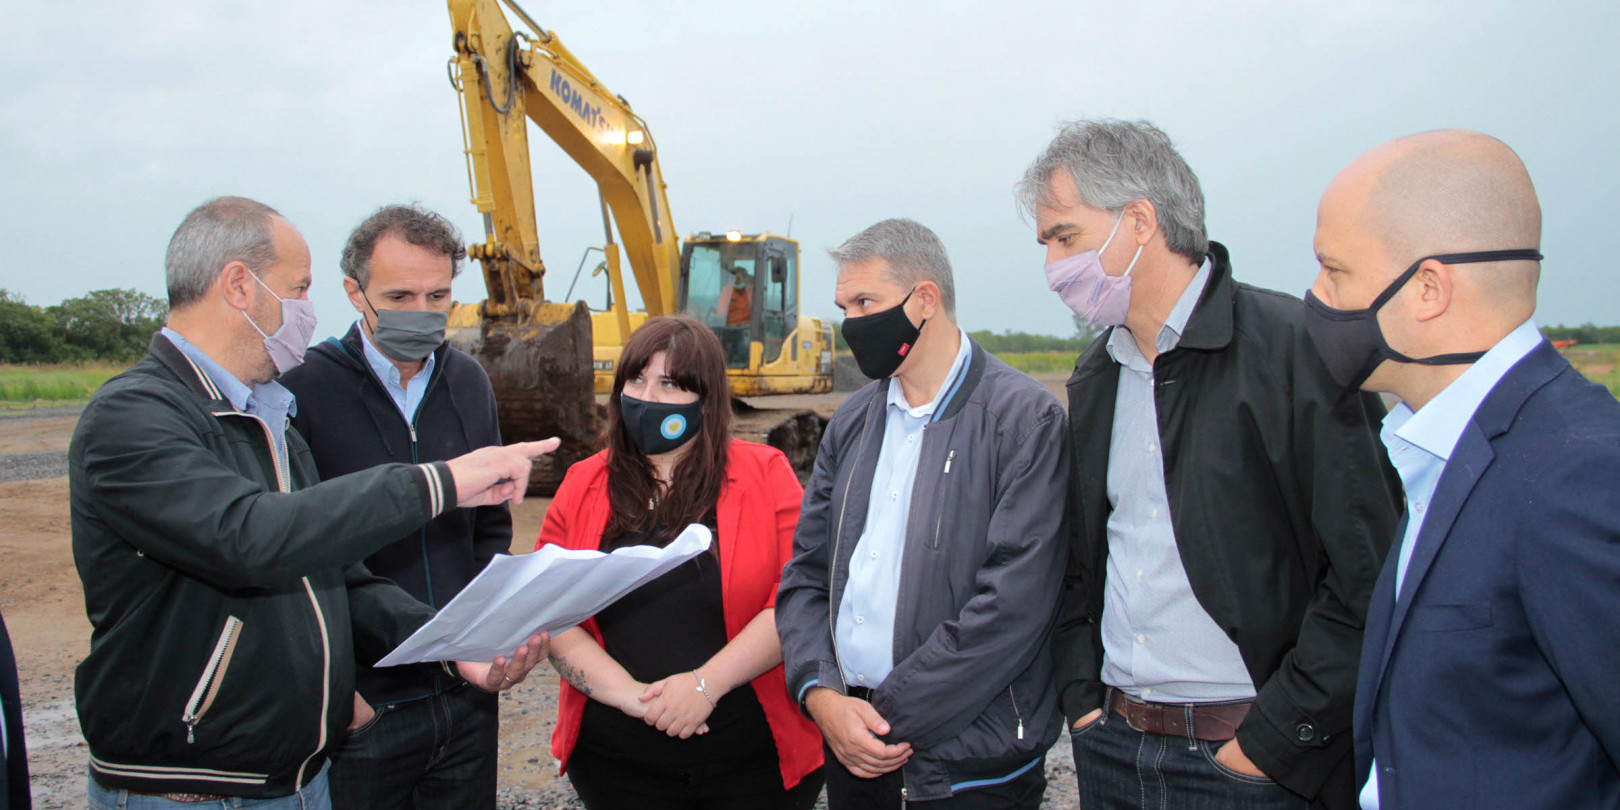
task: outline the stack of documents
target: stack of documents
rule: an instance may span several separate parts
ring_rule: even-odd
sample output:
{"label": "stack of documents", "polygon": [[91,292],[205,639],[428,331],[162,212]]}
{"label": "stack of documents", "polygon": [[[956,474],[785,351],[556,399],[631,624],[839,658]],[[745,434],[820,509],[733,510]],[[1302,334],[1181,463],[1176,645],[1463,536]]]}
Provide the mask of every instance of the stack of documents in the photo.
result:
{"label": "stack of documents", "polygon": [[463,591],[400,646],[378,662],[377,666],[446,661],[487,661],[508,656],[534,633],[571,628],[629,593],[709,549],[713,535],[707,527],[693,523],[666,547],[630,546],[607,553],[591,550],[569,550],[549,545],[530,555],[498,556]]}

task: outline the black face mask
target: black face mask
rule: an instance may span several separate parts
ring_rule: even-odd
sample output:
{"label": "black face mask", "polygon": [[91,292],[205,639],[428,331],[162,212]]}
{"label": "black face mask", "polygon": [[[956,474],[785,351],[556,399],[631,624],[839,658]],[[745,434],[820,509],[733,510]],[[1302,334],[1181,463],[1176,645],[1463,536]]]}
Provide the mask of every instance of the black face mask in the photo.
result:
{"label": "black face mask", "polygon": [[650,402],[634,398],[620,391],[620,405],[623,422],[632,444],[648,455],[659,455],[673,451],[688,442],[702,428],[702,399],[689,403],[679,404]]}
{"label": "black face mask", "polygon": [[904,306],[914,292],[914,288],[901,303],[889,309],[874,314],[846,319],[842,326],[842,334],[863,374],[872,379],[886,378],[894,374],[914,345],[926,320],[914,327],[904,310]]}
{"label": "black face mask", "polygon": [[1307,331],[1336,382],[1350,389],[1358,389],[1383,361],[1432,365],[1470,364],[1479,360],[1485,352],[1443,354],[1424,358],[1413,358],[1391,349],[1383,336],[1377,320],[1377,313],[1415,274],[1423,261],[1434,260],[1447,264],[1483,263],[1516,260],[1541,261],[1543,255],[1535,249],[1516,249],[1435,255],[1420,258],[1381,292],[1368,308],[1360,310],[1340,310],[1329,307],[1308,291],[1305,296]]}

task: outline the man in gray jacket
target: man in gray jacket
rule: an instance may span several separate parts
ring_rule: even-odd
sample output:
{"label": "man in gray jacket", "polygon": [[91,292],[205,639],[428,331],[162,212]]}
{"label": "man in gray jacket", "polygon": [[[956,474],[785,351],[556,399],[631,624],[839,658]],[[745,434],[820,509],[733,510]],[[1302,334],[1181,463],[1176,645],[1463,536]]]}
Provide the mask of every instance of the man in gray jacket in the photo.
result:
{"label": "man in gray jacket", "polygon": [[847,314],[842,333],[865,374],[876,379],[842,404],[824,434],[802,508],[793,558],[784,570],[776,612],[789,686],[826,739],[828,804],[834,810],[926,802],[929,808],[1038,808],[1045,790],[1044,755],[1060,731],[1048,640],[1060,589],[1068,456],[1065,414],[1052,393],[975,345],[955,323],[953,278],[943,246],[933,233],[914,221],[895,219],[875,224],[831,252],[839,267],[835,302]]}

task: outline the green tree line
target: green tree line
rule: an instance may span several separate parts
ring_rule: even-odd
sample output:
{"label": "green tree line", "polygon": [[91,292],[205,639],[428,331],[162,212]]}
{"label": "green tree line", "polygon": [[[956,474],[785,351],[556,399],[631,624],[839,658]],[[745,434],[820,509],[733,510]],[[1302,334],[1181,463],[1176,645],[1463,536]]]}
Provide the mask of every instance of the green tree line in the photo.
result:
{"label": "green tree line", "polygon": [[0,288],[0,363],[20,364],[81,362],[98,360],[133,361],[144,353],[154,332],[164,324],[168,306],[163,301],[133,289],[105,289],[92,291],[81,297],[67,299],[56,305],[43,307],[29,304],[19,295]]}
{"label": "green tree line", "polygon": [[1578,326],[1563,326],[1543,327],[1542,332],[1550,340],[1574,340],[1581,344],[1620,344],[1620,326],[1599,326],[1589,323]]}

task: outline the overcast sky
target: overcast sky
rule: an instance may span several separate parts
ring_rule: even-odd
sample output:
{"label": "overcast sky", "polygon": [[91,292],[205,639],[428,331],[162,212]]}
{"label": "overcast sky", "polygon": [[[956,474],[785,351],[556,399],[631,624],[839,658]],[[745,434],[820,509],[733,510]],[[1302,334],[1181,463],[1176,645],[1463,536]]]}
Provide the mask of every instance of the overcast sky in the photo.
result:
{"label": "overcast sky", "polygon": [[[655,132],[677,231],[787,231],[804,245],[804,301],[810,314],[834,315],[829,248],[880,218],[909,215],[938,231],[956,266],[960,321],[968,328],[1072,334],[1069,312],[1044,285],[1043,254],[1014,205],[1010,188],[1062,120],[1078,117],[1150,118],[1167,131],[1203,181],[1211,236],[1230,247],[1238,279],[1300,295],[1316,273],[1310,245],[1318,196],[1329,179],[1354,156],[1394,136],[1443,127],[1477,128],[1507,141],[1527,162],[1546,213],[1540,322],[1617,324],[1620,284],[1611,258],[1620,165],[1616,43],[1620,41],[1620,3],[1469,0],[1454,2],[1128,2],[1000,3],[525,2],[526,10],[563,40],[609,88],[629,99]],[[206,197],[249,195],[279,208],[305,233],[314,254],[320,334],[339,333],[356,317],[341,294],[337,256],[352,225],[380,204],[415,200],[452,218],[470,239],[482,239],[482,223],[469,199],[455,95],[445,78],[451,30],[445,4],[430,1],[96,2],[31,3],[7,10],[8,47],[0,51],[0,231],[9,247],[0,263],[0,286],[45,305],[101,287],[134,287],[161,297],[163,248],[181,217]],[[561,297],[585,248],[603,240],[594,184],[536,129],[531,130],[547,295]],[[455,285],[458,301],[485,297],[476,264]],[[601,280],[583,287],[600,306]]]}

